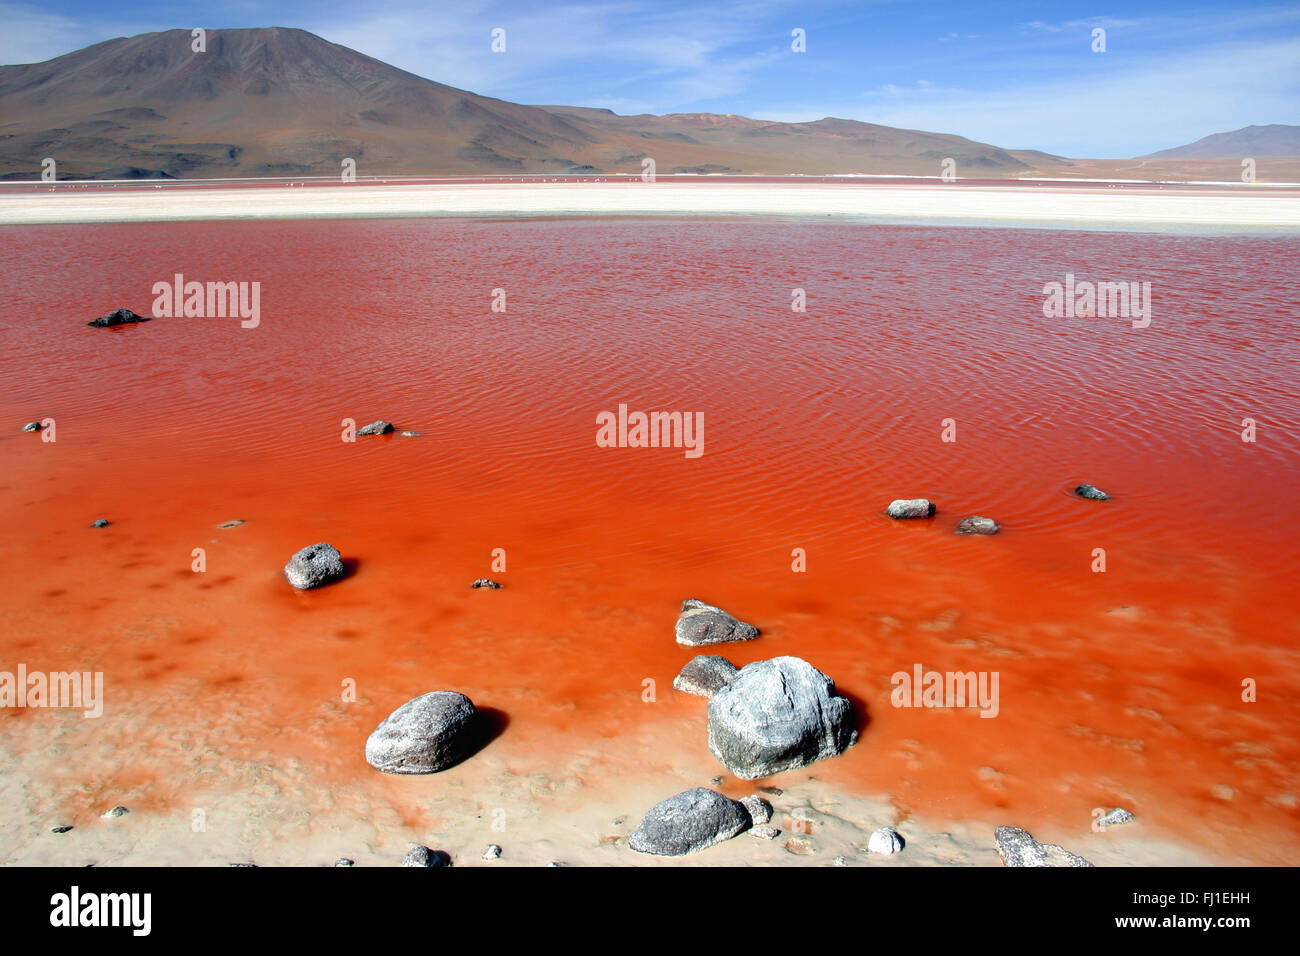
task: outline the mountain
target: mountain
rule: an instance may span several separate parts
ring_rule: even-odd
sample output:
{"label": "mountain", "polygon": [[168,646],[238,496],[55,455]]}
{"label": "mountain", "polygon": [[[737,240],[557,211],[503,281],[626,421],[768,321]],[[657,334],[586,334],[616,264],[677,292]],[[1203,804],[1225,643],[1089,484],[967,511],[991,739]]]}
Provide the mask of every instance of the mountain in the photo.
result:
{"label": "mountain", "polygon": [[1187,145],[1158,151],[1139,158],[1221,159],[1237,159],[1253,157],[1300,156],[1300,126],[1279,124],[1262,126],[1248,126],[1234,131],[1210,135]]}
{"label": "mountain", "polygon": [[623,116],[594,108],[518,105],[433,82],[298,29],[275,27],[208,31],[206,53],[192,52],[190,31],[174,30],[109,40],[42,63],[0,67],[0,178],[38,178],[44,156],[56,159],[59,177],[100,178],[338,175],[344,158],[354,158],[358,175],[641,172],[641,158],[652,156],[658,172],[937,174],[944,158],[955,159],[959,176],[1013,177],[1067,162],[1043,153],[1018,153],[958,137],[831,118],[805,123],[768,122],[730,115],[690,114]]}

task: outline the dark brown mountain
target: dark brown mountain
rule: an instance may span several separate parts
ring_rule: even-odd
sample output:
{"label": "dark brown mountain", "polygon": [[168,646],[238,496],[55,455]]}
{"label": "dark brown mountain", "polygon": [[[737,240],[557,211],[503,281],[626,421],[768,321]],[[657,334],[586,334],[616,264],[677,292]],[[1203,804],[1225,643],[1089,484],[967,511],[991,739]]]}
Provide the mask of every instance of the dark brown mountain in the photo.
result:
{"label": "dark brown mountain", "polygon": [[427,80],[301,30],[278,28],[208,31],[206,53],[192,53],[190,32],[178,30],[114,39],[42,63],[0,67],[0,178],[37,178],[44,156],[57,160],[59,177],[186,177],[337,175],[344,157],[356,160],[358,175],[640,172],[642,157],[653,156],[658,172],[937,174],[943,158],[953,157],[962,176],[1015,177],[1037,169],[1067,168],[1067,161],[1041,153],[1017,153],[958,137],[829,118],[807,123],[775,123],[728,115],[692,114],[624,116],[589,108],[524,106],[478,95]]}

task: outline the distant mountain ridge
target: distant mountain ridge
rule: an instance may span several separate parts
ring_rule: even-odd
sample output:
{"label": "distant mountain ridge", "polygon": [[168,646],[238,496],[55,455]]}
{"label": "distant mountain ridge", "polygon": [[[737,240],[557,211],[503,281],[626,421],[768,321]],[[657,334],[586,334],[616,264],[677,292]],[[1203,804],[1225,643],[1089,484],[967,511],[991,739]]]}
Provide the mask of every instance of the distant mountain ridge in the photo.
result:
{"label": "distant mountain ridge", "polygon": [[1228,132],[1209,135],[1192,143],[1151,153],[1139,158],[1221,159],[1236,159],[1250,157],[1300,156],[1300,125],[1271,124],[1262,126],[1252,125]]}
{"label": "distant mountain ridge", "polygon": [[643,157],[653,157],[658,172],[809,174],[854,173],[938,175],[943,159],[953,158],[960,176],[1016,177],[1045,166],[1067,168],[1070,161],[1039,152],[1007,150],[955,136],[830,118],[807,123],[777,123],[724,114],[620,115],[598,108],[517,105],[433,82],[298,29],[274,27],[208,31],[206,53],[192,52],[190,31],[174,30],[109,40],[42,63],[0,67],[0,178],[38,178],[43,157],[55,158],[60,176],[103,178],[338,175],[343,159],[354,158],[359,175],[641,172]]}

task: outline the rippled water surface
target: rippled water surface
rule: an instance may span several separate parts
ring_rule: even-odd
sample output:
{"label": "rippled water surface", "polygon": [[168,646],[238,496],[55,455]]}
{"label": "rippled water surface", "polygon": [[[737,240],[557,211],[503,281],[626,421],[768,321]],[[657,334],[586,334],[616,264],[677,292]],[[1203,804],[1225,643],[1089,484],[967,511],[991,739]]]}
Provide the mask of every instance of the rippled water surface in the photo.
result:
{"label": "rippled water surface", "polygon": [[[811,772],[865,792],[890,794],[902,811],[1088,819],[1091,807],[1128,805],[1155,829],[1268,862],[1293,862],[1297,843],[1297,583],[1300,456],[1300,246],[1294,240],[756,222],[390,220],[0,228],[6,322],[0,328],[0,669],[103,669],[109,705],[100,725],[103,786],[153,787],[164,805],[170,768],[148,743],[234,710],[241,732],[205,747],[271,749],[310,713],[314,753],[333,774],[371,773],[360,758],[365,731],[397,704],[425,690],[454,687],[510,718],[497,746],[538,754],[599,746],[616,765],[626,729],[669,716],[703,715],[703,702],[671,691],[672,676],[693,654],[672,641],[677,604],[689,596],[720,604],[763,629],[760,640],[722,649],[738,663],[798,654],[830,674],[865,714],[860,745]],[[149,312],[152,285],[181,272],[187,279],[261,282],[261,326],[245,330],[232,318],[167,318],[118,330],[87,329],[85,321],[120,305]],[[1000,714],[890,707],[890,674],[914,668],[1000,673]],[[595,446],[596,413],[619,406],[704,413],[704,453]],[[1151,282],[1151,327],[1136,330],[1123,318],[1044,318],[1042,285],[1065,278]],[[349,579],[311,594],[288,589],[279,571],[293,550],[326,539],[356,563]],[[366,719],[346,724],[314,716],[348,678],[358,682]],[[387,419],[423,434],[340,441],[342,419]],[[882,515],[890,499],[916,495],[938,503],[934,520],[895,523]],[[0,713],[0,734],[35,748],[40,712]],[[993,539],[954,536],[955,521],[971,513],[996,517],[1004,531]],[[17,429],[47,415],[58,423],[53,444]],[[1069,491],[1084,480],[1112,492],[1110,503],[1083,501]],[[495,593],[467,588],[480,575],[506,583]],[[1242,419],[1258,421],[1258,442],[1241,441]],[[791,312],[793,288],[806,290],[807,313]],[[792,572],[792,549],[806,549],[807,572]],[[507,571],[491,571],[492,549],[506,549]],[[507,312],[491,312],[492,290],[505,289]],[[1244,679],[1256,681],[1258,701],[1242,701]],[[955,421],[956,442],[941,441],[944,419]],[[190,570],[201,546],[208,570]]]}

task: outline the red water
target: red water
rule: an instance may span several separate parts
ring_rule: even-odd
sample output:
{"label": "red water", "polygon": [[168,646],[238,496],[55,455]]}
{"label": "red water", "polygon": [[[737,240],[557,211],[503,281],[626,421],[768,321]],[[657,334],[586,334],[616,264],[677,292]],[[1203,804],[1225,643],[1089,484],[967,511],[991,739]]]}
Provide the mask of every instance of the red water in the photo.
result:
{"label": "red water", "polygon": [[[718,603],[764,630],[760,640],[720,649],[738,664],[789,653],[830,674],[866,715],[859,745],[813,772],[862,793],[889,793],[903,810],[960,818],[1087,820],[1092,807],[1128,805],[1152,830],[1260,862],[1294,862],[1297,827],[1297,478],[1300,474],[1300,244],[1293,240],[747,222],[386,220],[0,228],[5,308],[0,366],[0,669],[104,670],[107,723],[149,718],[144,737],[235,712],[241,733],[213,746],[268,750],[351,677],[368,703],[364,721],[312,723],[324,774],[361,775],[364,733],[395,705],[425,690],[456,687],[509,719],[494,747],[545,757],[595,746],[617,764],[623,734],[652,720],[698,718],[704,750],[703,702],[670,691],[671,678],[693,652],[673,643],[673,620],[683,597]],[[118,330],[87,329],[85,321],[120,305],[148,313],[153,282],[186,279],[261,282],[261,326],[244,330],[235,318],[168,318]],[[1066,276],[1151,282],[1155,315],[1145,330],[1122,319],[1044,318],[1042,285]],[[890,707],[890,675],[918,664],[939,671],[998,671],[1000,714]],[[705,453],[595,446],[595,416],[618,407],[703,412]],[[292,551],[325,539],[356,564],[348,580],[308,594],[290,590],[279,571]],[[383,418],[424,434],[340,441],[341,421]],[[932,521],[892,522],[881,513],[893,497],[930,496],[940,509]],[[0,712],[0,733],[37,745],[41,713]],[[961,538],[951,528],[968,513],[997,518],[999,537]],[[1086,480],[1113,493],[1107,504],[1076,499],[1069,490]],[[58,423],[53,444],[17,429],[47,415]],[[791,313],[791,288],[807,290],[808,313]],[[495,593],[467,588],[480,575],[506,583]],[[1244,417],[1258,420],[1258,442],[1240,440]],[[807,573],[790,570],[794,547],[807,549]],[[490,311],[492,289],[506,289],[507,313]],[[207,549],[207,572],[190,571],[195,547]],[[506,549],[507,571],[491,571],[492,549]],[[945,418],[956,420],[957,442],[940,441]],[[1092,572],[1094,548],[1107,551],[1107,572]],[[1241,700],[1245,678],[1258,682],[1257,702]],[[657,703],[642,701],[644,679],[657,681]]]}

